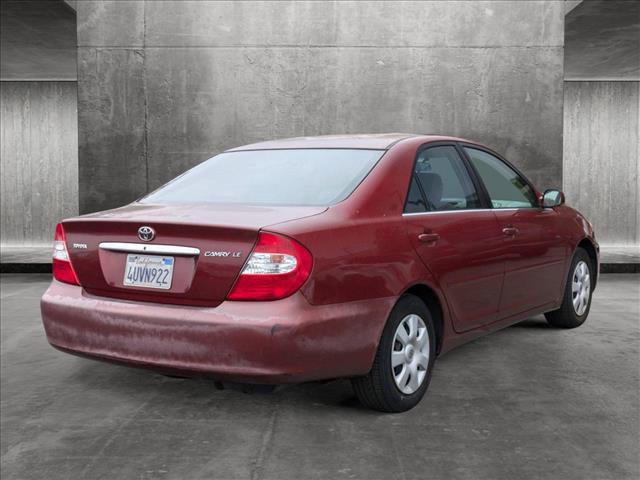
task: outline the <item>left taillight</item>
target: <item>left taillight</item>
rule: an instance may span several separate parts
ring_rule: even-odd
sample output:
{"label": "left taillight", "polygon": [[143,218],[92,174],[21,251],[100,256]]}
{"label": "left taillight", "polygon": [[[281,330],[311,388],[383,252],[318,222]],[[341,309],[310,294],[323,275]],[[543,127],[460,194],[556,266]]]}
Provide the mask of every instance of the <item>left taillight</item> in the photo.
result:
{"label": "left taillight", "polygon": [[80,285],[76,274],[73,268],[68,252],[66,244],[66,238],[63,226],[60,222],[56,227],[53,247],[52,270],[54,278],[59,281],[75,285]]}
{"label": "left taillight", "polygon": [[302,245],[293,239],[277,234],[266,232],[260,232],[257,242],[234,286],[227,296],[227,300],[242,301],[266,301],[282,299],[293,294],[305,283],[312,269],[313,261],[311,253]]}

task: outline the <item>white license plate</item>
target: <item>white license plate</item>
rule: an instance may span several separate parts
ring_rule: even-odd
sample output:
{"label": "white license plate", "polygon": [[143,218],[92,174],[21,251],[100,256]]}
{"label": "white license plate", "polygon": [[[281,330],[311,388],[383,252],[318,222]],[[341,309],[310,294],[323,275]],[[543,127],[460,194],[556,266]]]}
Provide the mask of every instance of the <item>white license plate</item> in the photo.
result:
{"label": "white license plate", "polygon": [[170,289],[172,281],[174,262],[174,257],[132,254],[128,254],[127,257],[123,283],[127,286],[131,286],[162,289]]}

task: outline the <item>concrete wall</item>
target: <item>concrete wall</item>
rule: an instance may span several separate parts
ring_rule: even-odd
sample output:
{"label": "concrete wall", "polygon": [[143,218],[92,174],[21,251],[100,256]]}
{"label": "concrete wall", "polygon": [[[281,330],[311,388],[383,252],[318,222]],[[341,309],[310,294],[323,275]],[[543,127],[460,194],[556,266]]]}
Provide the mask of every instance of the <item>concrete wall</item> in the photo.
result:
{"label": "concrete wall", "polygon": [[2,246],[51,245],[55,225],[60,219],[78,214],[77,129],[77,82],[48,82],[0,82],[1,179],[0,226]]}
{"label": "concrete wall", "polygon": [[565,83],[564,137],[564,166],[563,170],[564,188],[568,203],[576,207],[594,223],[600,244],[608,246],[625,246],[640,245],[640,81],[613,82],[609,81],[577,81]]}
{"label": "concrete wall", "polygon": [[116,206],[130,201],[216,153],[233,146],[276,137],[338,133],[398,131],[460,135],[485,142],[505,154],[542,187],[561,185],[562,167],[562,92],[564,3],[552,1],[436,2],[327,2],[85,1],[77,3],[78,39],[80,210],[86,212]]}
{"label": "concrete wall", "polygon": [[77,80],[76,64],[76,16],[74,11],[60,0],[1,0],[0,5],[0,79],[4,81],[62,81]]}
{"label": "concrete wall", "polygon": [[636,80],[640,79],[640,2],[636,0],[585,0],[567,13],[565,20],[565,80],[575,81],[594,80],[619,81]]}

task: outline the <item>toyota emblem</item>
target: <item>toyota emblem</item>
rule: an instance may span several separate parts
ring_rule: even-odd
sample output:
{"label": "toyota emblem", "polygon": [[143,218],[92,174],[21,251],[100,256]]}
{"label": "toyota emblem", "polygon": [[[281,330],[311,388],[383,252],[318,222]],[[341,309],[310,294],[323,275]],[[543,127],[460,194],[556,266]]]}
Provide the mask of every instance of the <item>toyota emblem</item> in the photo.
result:
{"label": "toyota emblem", "polygon": [[145,241],[149,241],[153,240],[155,236],[155,232],[154,229],[148,226],[143,226],[138,229],[138,235],[141,240]]}

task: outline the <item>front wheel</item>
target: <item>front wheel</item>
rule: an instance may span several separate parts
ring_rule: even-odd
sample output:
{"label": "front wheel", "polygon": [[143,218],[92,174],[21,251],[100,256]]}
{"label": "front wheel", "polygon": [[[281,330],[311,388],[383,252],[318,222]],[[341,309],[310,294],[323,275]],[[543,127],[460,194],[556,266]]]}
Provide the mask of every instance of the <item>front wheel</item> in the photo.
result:
{"label": "front wheel", "polygon": [[583,248],[578,248],[574,255],[566,282],[563,300],[560,308],[545,314],[548,323],[553,326],[561,328],[576,328],[584,323],[588,315],[590,309],[594,278],[593,263],[587,252]]}
{"label": "front wheel", "polygon": [[352,379],[353,388],[361,403],[370,408],[385,412],[401,412],[413,408],[423,397],[429,384],[435,356],[435,332],[431,315],[424,302],[414,295],[404,295],[394,307],[385,326],[371,370],[368,375]]}

